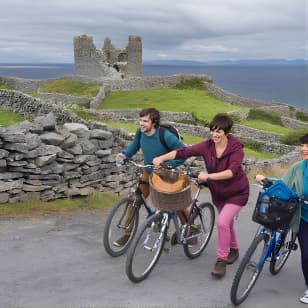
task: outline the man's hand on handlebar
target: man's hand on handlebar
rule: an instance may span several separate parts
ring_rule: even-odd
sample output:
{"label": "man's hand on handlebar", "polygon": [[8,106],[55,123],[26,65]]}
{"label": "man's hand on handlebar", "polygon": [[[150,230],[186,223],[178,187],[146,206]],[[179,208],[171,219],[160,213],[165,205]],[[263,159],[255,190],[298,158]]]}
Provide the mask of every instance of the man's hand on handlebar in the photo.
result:
{"label": "man's hand on handlebar", "polygon": [[153,164],[156,169],[157,169],[161,167],[162,167],[162,165],[164,161],[165,160],[163,160],[158,156],[159,157],[155,157],[153,160]]}

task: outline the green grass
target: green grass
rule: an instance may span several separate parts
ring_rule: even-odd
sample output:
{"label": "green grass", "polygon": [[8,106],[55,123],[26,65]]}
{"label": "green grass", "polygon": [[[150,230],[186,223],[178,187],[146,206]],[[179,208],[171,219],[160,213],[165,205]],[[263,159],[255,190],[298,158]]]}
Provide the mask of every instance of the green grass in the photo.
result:
{"label": "green grass", "polygon": [[50,82],[49,82],[40,88],[42,92],[54,93],[58,93],[76,96],[79,97],[95,97],[97,94],[100,88],[100,84],[94,83],[89,83],[81,82],[76,80],[64,79],[58,79]]}
{"label": "green grass", "polygon": [[[229,104],[218,99],[211,94],[207,90],[193,89],[157,89],[153,90],[135,91],[112,92],[105,98],[104,102],[100,105],[99,109],[141,109],[149,107],[154,107],[161,111],[182,112],[189,112],[202,122],[209,123],[217,113],[225,113],[231,111],[238,111],[243,114],[247,113],[249,108],[241,106]],[[238,123],[255,129],[278,133],[283,135],[291,132],[293,130],[285,128],[278,124],[273,124],[272,120],[253,119],[247,120]]]}
{"label": "green grass", "polygon": [[204,121],[209,122],[217,113],[237,110],[242,113],[246,113],[248,108],[245,107],[232,105],[228,103],[223,102],[216,98],[206,90],[192,89],[187,89],[183,90],[179,89],[153,89],[155,90],[134,91],[112,92],[107,96],[99,108],[100,109],[141,109],[149,107],[154,107],[161,111],[184,112],[194,113],[198,118]]}
{"label": "green grass", "polygon": [[262,120],[244,120],[246,121],[242,121],[240,124],[248,127],[260,130],[266,131],[283,135],[286,134],[290,133],[294,131],[294,129],[286,128],[279,125],[273,124],[269,122]]}
{"label": "green grass", "polygon": [[14,90],[14,87],[9,85],[5,83],[0,82],[0,89],[3,89]]}
{"label": "green grass", "polygon": [[45,202],[38,200],[31,200],[27,202],[17,203],[4,204],[0,204],[0,217],[5,217],[32,216],[39,216],[47,214],[58,213],[62,213],[76,211],[83,209],[106,209],[110,207],[121,197],[111,192],[103,192],[93,191],[90,195],[84,198],[61,199]]}
{"label": "green grass", "polygon": [[0,125],[6,127],[7,127],[14,124],[24,121],[25,119],[24,117],[13,112],[8,111],[4,110],[0,110]]}

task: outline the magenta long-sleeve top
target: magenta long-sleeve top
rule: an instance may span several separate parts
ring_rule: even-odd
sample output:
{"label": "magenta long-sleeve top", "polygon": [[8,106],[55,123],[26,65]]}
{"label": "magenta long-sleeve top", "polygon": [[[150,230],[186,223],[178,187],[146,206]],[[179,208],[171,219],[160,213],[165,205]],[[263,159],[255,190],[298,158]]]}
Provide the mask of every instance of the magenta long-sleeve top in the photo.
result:
{"label": "magenta long-sleeve top", "polygon": [[185,159],[194,156],[199,156],[203,157],[208,174],[224,171],[228,169],[232,171],[233,176],[231,178],[223,180],[208,180],[208,184],[211,194],[213,203],[220,208],[226,203],[230,203],[242,206],[246,205],[249,195],[249,184],[248,179],[242,167],[243,158],[244,158],[243,146],[237,138],[230,134],[227,135],[228,143],[226,148],[220,158],[217,158],[216,154],[215,145],[212,138],[197,144],[177,149],[176,155],[176,159]]}

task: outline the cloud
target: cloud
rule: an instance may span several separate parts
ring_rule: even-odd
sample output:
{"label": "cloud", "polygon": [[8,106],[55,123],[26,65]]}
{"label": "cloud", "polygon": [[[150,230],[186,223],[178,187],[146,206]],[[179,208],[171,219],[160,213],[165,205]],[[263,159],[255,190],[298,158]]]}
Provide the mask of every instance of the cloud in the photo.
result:
{"label": "cloud", "polygon": [[301,58],[307,58],[307,31],[308,7],[307,0],[297,0],[292,2],[284,0],[258,0],[254,1],[240,0],[193,0],[189,1],[161,0],[152,1],[130,0],[99,1],[63,0],[44,1],[38,0],[11,0],[1,4],[0,19],[0,62],[73,62],[73,36],[84,34],[92,36],[97,47],[101,49],[105,37],[109,37],[116,47],[122,48],[126,46],[128,35],[141,35],[143,42],[143,60],[168,59],[199,60],[207,61],[212,60],[251,58],[284,58],[288,59]]}

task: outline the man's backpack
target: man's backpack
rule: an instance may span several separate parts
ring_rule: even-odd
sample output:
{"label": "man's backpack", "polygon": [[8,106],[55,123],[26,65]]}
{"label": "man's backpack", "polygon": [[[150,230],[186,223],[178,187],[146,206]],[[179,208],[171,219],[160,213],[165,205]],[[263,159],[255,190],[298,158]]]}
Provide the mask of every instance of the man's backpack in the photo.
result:
{"label": "man's backpack", "polygon": [[[159,125],[160,130],[159,131],[159,136],[161,144],[166,148],[168,152],[172,150],[172,149],[169,148],[165,140],[165,130],[168,130],[173,134],[180,140],[182,141],[183,137],[181,136],[176,128],[170,124],[163,123]],[[137,131],[139,143],[140,143],[141,133],[139,128]]]}

